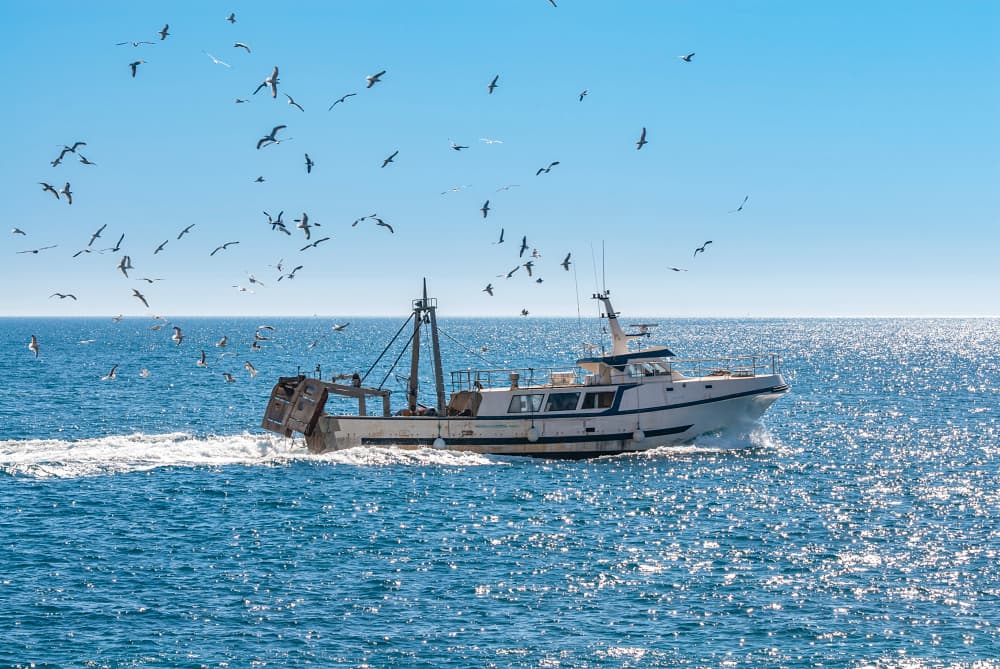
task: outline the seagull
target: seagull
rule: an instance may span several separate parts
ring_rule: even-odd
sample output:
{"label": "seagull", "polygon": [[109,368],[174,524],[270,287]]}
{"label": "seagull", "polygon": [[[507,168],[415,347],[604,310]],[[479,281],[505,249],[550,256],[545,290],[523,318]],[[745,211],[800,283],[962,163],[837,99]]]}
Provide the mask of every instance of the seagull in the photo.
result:
{"label": "seagull", "polygon": [[291,96],[286,93],[283,94],[288,98],[287,104],[295,107],[304,112],[304,110]]}
{"label": "seagull", "polygon": [[138,47],[141,45],[146,44],[151,45],[155,45],[155,43],[150,41],[123,41],[125,42],[116,43],[116,45],[126,45],[130,44],[134,47]]}
{"label": "seagull", "polygon": [[669,267],[669,269],[675,272],[684,272],[688,271],[687,269],[683,268],[673,267]]}
{"label": "seagull", "polygon": [[644,126],[641,131],[640,137],[638,141],[636,142],[637,150],[641,150],[642,147],[647,143],[646,139],[646,129]]}
{"label": "seagull", "polygon": [[352,227],[356,227],[359,223],[369,218],[374,218],[377,216],[377,212],[370,215],[364,216],[357,219],[352,223]]}
{"label": "seagull", "polygon": [[497,83],[498,81],[499,75],[496,75],[488,85],[488,90],[489,94],[492,94],[494,90],[498,85]]}
{"label": "seagull", "polygon": [[249,276],[248,274],[248,279],[251,284],[255,284],[259,285],[263,287],[266,285],[262,283],[262,282],[258,280],[251,274]]}
{"label": "seagull", "polygon": [[569,271],[569,266],[571,263],[570,259],[571,257],[571,253],[567,253],[567,254],[562,263],[560,263],[564,270]]}
{"label": "seagull", "polygon": [[210,256],[214,256],[218,251],[227,249],[229,246],[234,245],[240,243],[239,241],[231,241],[223,244],[215,248],[210,254]]}
{"label": "seagull", "polygon": [[469,187],[472,185],[463,185],[457,186],[451,188],[446,191],[441,192],[441,195],[446,195],[455,192],[459,192],[464,189]]}
{"label": "seagull", "polygon": [[173,333],[171,337],[172,340],[175,341],[178,346],[180,345],[184,337],[184,336],[181,330],[178,326],[173,326]]}
{"label": "seagull", "polygon": [[121,260],[117,266],[117,267],[128,279],[127,269],[133,269],[129,255],[124,255]]}
{"label": "seagull", "polygon": [[270,87],[272,94],[272,98],[276,98],[277,92],[277,84],[279,83],[278,74],[278,66],[274,66],[272,73],[254,90],[254,95],[263,88]]}
{"label": "seagull", "polygon": [[89,248],[93,243],[96,239],[100,238],[103,231],[107,226],[107,224],[103,224],[96,232],[92,233],[88,246]]}
{"label": "seagull", "polygon": [[157,281],[164,280],[161,278],[154,278],[142,277],[138,280],[141,280],[151,284],[155,283]]}
{"label": "seagull", "polygon": [[304,251],[312,247],[317,247],[321,243],[327,241],[331,239],[331,237],[323,237],[301,248],[300,251]]}
{"label": "seagull", "polygon": [[520,313],[521,316],[525,317],[529,315],[529,314],[528,310],[523,308]]}
{"label": "seagull", "polygon": [[58,245],[49,245],[35,249],[20,251],[16,253],[23,254],[29,253],[37,255],[41,251],[54,248]]}
{"label": "seagull", "polygon": [[257,375],[257,371],[254,367],[249,361],[245,361],[245,365],[244,365],[251,377],[251,378],[255,378]]}
{"label": "seagull", "polygon": [[456,151],[460,151],[463,149],[467,149],[468,147],[469,146],[459,145],[452,141],[450,141],[450,145],[452,149]]}
{"label": "seagull", "polygon": [[200,358],[196,363],[197,366],[202,367],[206,367],[207,365],[206,356],[206,352],[202,348]]}
{"label": "seagull", "polygon": [[136,76],[138,66],[147,62],[143,60],[139,60],[133,62],[129,64],[131,71],[131,75],[134,79]]}
{"label": "seagull", "polygon": [[271,325],[266,324],[262,324],[257,327],[257,330],[267,330],[274,331],[275,327]]}
{"label": "seagull", "polygon": [[226,19],[226,20],[232,24],[234,24],[236,21],[235,13],[230,13]]}
{"label": "seagull", "polygon": [[11,230],[11,234],[17,234],[26,235],[26,233],[22,230],[16,227],[15,227]]}
{"label": "seagull", "polygon": [[61,299],[71,298],[75,301],[77,301],[77,297],[73,294],[65,294],[56,292],[49,296],[50,300],[53,297],[58,297]]}
{"label": "seagull", "polygon": [[481,141],[489,145],[498,144],[502,144],[503,142],[502,140],[490,138],[480,138],[480,142]]}
{"label": "seagull", "polygon": [[222,65],[230,69],[231,65],[217,58],[213,55],[207,52],[203,51],[213,62],[215,64]]}
{"label": "seagull", "polygon": [[524,252],[527,250],[528,246],[526,240],[526,236],[523,236],[519,252],[519,257],[523,257]]}
{"label": "seagull", "polygon": [[335,331],[342,331],[347,328],[350,324],[350,322],[346,322],[348,323],[341,324],[337,324],[333,325],[331,329]]}
{"label": "seagull", "polygon": [[558,160],[550,163],[547,167],[539,168],[535,175],[537,176],[543,173],[548,173],[551,169],[553,167],[560,164]]}
{"label": "seagull", "polygon": [[501,228],[500,237],[498,241],[493,243],[496,244],[502,244],[504,241],[504,230],[505,229]]}
{"label": "seagull", "polygon": [[37,358],[39,354],[39,347],[40,349],[39,343],[35,335],[31,335],[30,343],[28,345],[29,350],[33,352],[35,357]]}
{"label": "seagull", "polygon": [[115,364],[111,369],[107,375],[101,377],[101,380],[116,380],[116,372],[119,365]]}
{"label": "seagull", "polygon": [[227,372],[224,372],[223,375],[226,383],[233,383],[237,380],[234,379],[231,374]]}
{"label": "seagull", "polygon": [[276,135],[280,130],[286,128],[286,125],[277,125],[269,133],[257,142],[257,148],[258,150],[264,145],[278,142]]}
{"label": "seagull", "polygon": [[526,268],[529,277],[533,276],[533,274],[532,269],[534,265],[533,261],[530,260],[525,263],[522,265]]}
{"label": "seagull", "polygon": [[165,240],[154,250],[153,255],[157,254],[164,249],[169,240]]}
{"label": "seagull", "polygon": [[730,213],[735,213],[740,212],[743,210],[744,206],[748,201],[749,197],[750,196],[746,195],[741,203],[738,208],[729,212]]}
{"label": "seagull", "polygon": [[509,185],[500,186],[502,187],[498,188],[496,192],[506,191],[513,187],[519,187],[519,184],[507,184]]}
{"label": "seagull", "polygon": [[233,45],[234,48],[241,48],[245,49],[247,53],[251,53],[251,48],[246,44],[242,42],[235,42]]}
{"label": "seagull", "polygon": [[484,288],[482,292],[487,292],[490,296],[494,296],[492,283],[488,283],[486,287]]}
{"label": "seagull", "polygon": [[38,182],[43,188],[43,192],[47,191],[52,193],[57,200],[59,199],[59,191],[55,189],[55,187],[45,182]]}
{"label": "seagull", "polygon": [[535,280],[536,284],[539,284],[543,283],[543,279],[540,277]]}
{"label": "seagull", "polygon": [[708,245],[712,243],[714,243],[710,240],[705,242],[702,246],[697,248],[694,252],[693,257],[695,257],[699,252],[703,253]]}
{"label": "seagull", "polygon": [[680,56],[678,56],[678,58],[686,62],[690,63],[695,55],[695,53],[693,52],[686,55]]}
{"label": "seagull", "polygon": [[116,253],[120,250],[121,244],[124,238],[125,234],[126,233],[122,233],[120,237],[115,246],[109,249],[104,249]]}
{"label": "seagull", "polygon": [[484,219],[487,218],[488,213],[490,209],[489,206],[489,200],[486,200],[480,211],[481,211]]}
{"label": "seagull", "polygon": [[218,343],[215,344],[216,347],[222,348],[226,346],[227,344],[227,336],[223,336]]}
{"label": "seagull", "polygon": [[584,98],[588,95],[589,91],[587,90],[583,90],[579,95],[579,101],[582,102]]}
{"label": "seagull", "polygon": [[92,166],[96,166],[97,164],[91,161],[81,154],[79,154],[79,162],[85,165]]}
{"label": "seagull", "polygon": [[114,324],[119,324],[123,318],[123,315],[119,315],[115,317],[111,317]]}
{"label": "seagull", "polygon": [[248,103],[249,101],[250,100],[239,98],[234,99],[235,104],[239,104]]}
{"label": "seagull", "polygon": [[305,164],[307,173],[311,173],[314,163],[310,158],[308,153],[305,153]]}
{"label": "seagull", "polygon": [[386,72],[386,70],[384,70],[372,75],[368,75],[366,78],[367,84],[366,88],[371,88],[377,83],[381,83],[381,78]]}
{"label": "seagull", "polygon": [[517,265],[519,266],[516,266],[506,274],[506,278],[510,279],[513,275],[515,273],[520,269],[521,265]]}
{"label": "seagull", "polygon": [[[557,7],[555,0],[548,0],[553,7]],[[525,313],[524,315],[526,315]]]}
{"label": "seagull", "polygon": [[70,206],[72,203],[72,193],[70,189],[70,183],[66,182],[63,188],[59,192],[60,195],[64,196]]}
{"label": "seagull", "polygon": [[397,150],[389,156],[383,160],[381,167],[383,168],[390,163],[394,162],[394,158],[395,158],[399,151]]}
{"label": "seagull", "polygon": [[72,257],[75,258],[79,256],[84,253],[88,253],[88,254],[92,252],[92,250],[88,248],[84,248],[86,249],[81,249],[81,250],[74,253]]}
{"label": "seagull", "polygon": [[336,105],[344,102],[350,97],[357,95],[356,93],[349,93],[334,101],[328,109],[330,112]]}
{"label": "seagull", "polygon": [[158,32],[161,41],[165,40],[166,37],[170,35],[169,30],[169,24],[164,24],[163,28]]}
{"label": "seagull", "polygon": [[394,230],[392,226],[381,219],[382,218],[375,217],[376,225],[384,227],[388,229],[390,233],[394,234]]}
{"label": "seagull", "polygon": [[151,375],[150,374],[149,370],[146,368],[142,368],[140,371],[140,376],[143,378],[147,378]]}
{"label": "seagull", "polygon": [[308,214],[304,211],[300,219],[293,219],[293,223],[294,222],[298,223],[297,228],[303,230],[305,234],[306,239],[310,241],[310,227]]}
{"label": "seagull", "polygon": [[149,307],[148,302],[143,294],[137,290],[133,288],[133,296],[141,301],[147,308]]}
{"label": "seagull", "polygon": [[195,224],[190,224],[185,228],[181,231],[177,238],[177,240],[179,240],[195,226]]}
{"label": "seagull", "polygon": [[255,183],[263,183],[265,182],[265,178],[261,175],[262,176],[259,176],[255,179],[254,180]]}

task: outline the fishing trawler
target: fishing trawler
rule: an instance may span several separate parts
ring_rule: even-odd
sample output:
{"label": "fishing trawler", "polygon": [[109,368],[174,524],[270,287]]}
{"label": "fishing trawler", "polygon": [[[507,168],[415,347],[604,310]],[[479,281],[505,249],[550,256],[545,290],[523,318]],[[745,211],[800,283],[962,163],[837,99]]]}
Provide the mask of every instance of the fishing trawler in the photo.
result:
{"label": "fishing trawler", "polygon": [[[572,368],[470,369],[451,372],[451,394],[446,398],[438,335],[436,299],[428,297],[425,280],[422,297],[412,302],[412,314],[397,334],[413,319],[412,349],[405,407],[392,413],[389,389],[365,387],[357,374],[349,385],[300,375],[280,378],[272,392],[261,427],[284,436],[304,435],[308,449],[314,453],[360,447],[432,448],[488,454],[553,458],[584,458],[641,451],[689,443],[698,435],[753,424],[789,387],[780,374],[780,356],[773,354],[681,361],[664,346],[630,347],[630,342],[649,338],[651,325],[639,325],[637,332],[624,333],[606,290],[592,296],[601,303],[611,337],[611,353],[576,360]],[[422,328],[429,328],[436,390],[436,406],[427,407],[418,402],[419,340]],[[323,411],[330,394],[355,398],[359,405],[357,415],[332,415]],[[369,399],[382,406],[376,415],[369,415]]]}

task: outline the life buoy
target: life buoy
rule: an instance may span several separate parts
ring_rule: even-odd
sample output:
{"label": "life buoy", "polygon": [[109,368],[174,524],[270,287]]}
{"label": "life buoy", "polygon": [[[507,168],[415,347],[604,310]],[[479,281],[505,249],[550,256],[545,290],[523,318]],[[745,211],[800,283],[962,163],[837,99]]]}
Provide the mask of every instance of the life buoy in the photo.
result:
{"label": "life buoy", "polygon": [[527,437],[528,441],[533,443],[537,442],[540,436],[539,432],[535,427],[531,427],[527,433]]}

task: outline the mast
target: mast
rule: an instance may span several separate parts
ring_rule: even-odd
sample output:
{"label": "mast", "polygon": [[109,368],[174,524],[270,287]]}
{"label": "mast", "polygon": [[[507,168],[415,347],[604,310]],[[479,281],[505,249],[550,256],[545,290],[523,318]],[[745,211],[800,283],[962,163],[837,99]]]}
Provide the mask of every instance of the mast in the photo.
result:
{"label": "mast", "polygon": [[424,292],[424,300],[418,299],[413,301],[413,309],[414,331],[411,340],[411,362],[410,373],[407,392],[407,405],[410,412],[415,414],[417,406],[420,338],[420,330],[424,305],[426,297],[426,286]]}
{"label": "mast", "polygon": [[605,290],[604,292],[593,294],[593,299],[599,300],[603,303],[611,334],[613,347],[611,355],[618,356],[628,354],[628,340],[639,337],[643,335],[631,335],[625,334],[621,328],[617,318],[617,314],[613,309],[609,296],[609,291]]}
{"label": "mast", "polygon": [[417,406],[419,366],[420,328],[423,323],[430,325],[431,335],[438,415],[444,415],[446,409],[443,374],[437,325],[436,320],[436,299],[428,297],[427,293],[426,278],[424,278],[422,298],[413,301],[414,321],[414,333],[412,342],[411,365],[410,376],[407,394],[408,406],[411,412],[416,412]]}

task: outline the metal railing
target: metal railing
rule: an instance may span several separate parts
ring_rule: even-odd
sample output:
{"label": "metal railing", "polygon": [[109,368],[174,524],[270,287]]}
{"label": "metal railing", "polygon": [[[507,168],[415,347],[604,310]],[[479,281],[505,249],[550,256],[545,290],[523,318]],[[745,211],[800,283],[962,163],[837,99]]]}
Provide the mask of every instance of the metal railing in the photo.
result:
{"label": "metal railing", "polygon": [[519,388],[553,385],[560,386],[581,384],[585,371],[579,368],[510,368],[506,369],[474,369],[451,371],[451,392],[501,387],[510,388],[515,377]]}
{"label": "metal railing", "polygon": [[780,354],[766,354],[746,356],[681,360],[667,358],[663,363],[669,372],[676,372],[687,377],[706,377],[717,376],[750,377],[780,374]]}

